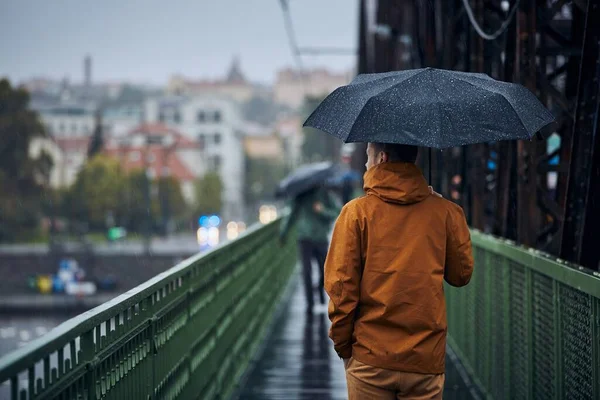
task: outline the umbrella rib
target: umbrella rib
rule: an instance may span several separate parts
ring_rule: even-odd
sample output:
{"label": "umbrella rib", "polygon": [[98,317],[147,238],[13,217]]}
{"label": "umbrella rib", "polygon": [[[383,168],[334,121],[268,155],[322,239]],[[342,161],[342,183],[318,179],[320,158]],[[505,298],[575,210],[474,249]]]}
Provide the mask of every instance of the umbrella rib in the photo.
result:
{"label": "umbrella rib", "polygon": [[[453,124],[452,120],[447,114],[444,108],[441,104],[442,100],[440,95],[437,90],[436,91],[436,95],[438,99],[438,107],[441,111],[443,115],[447,118],[451,125]],[[439,141],[439,138],[435,138],[438,139],[438,148],[442,147],[441,141]],[[434,90],[438,87],[434,80],[433,82]],[[452,132],[454,132],[454,130],[453,126],[452,127]],[[442,128],[440,125],[440,133]]]}
{"label": "umbrella rib", "polygon": [[348,144],[348,140],[352,134],[352,133],[357,122],[360,118],[367,107],[372,100],[377,98],[380,96],[385,94],[399,85],[409,81],[410,80],[428,70],[430,68],[425,68],[406,79],[396,84],[369,98],[355,119],[350,128],[348,136],[344,142]]}
{"label": "umbrella rib", "polygon": [[[535,132],[530,134],[521,117],[516,111],[509,100],[508,100],[504,94],[494,90],[487,88],[482,88],[468,81],[461,78],[462,77],[455,78],[470,85],[474,87],[482,90],[486,90],[498,95],[509,105],[509,108],[517,118],[521,124],[528,135],[530,140],[535,133]],[[544,108],[544,109],[549,115],[553,120],[554,117],[548,110]],[[538,130],[542,128],[547,124],[541,126]]]}

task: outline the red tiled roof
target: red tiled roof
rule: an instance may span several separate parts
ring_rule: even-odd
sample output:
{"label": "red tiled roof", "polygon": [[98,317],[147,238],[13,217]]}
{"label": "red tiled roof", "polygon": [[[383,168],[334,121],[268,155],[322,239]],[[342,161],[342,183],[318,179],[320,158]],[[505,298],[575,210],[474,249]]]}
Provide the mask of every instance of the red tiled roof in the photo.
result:
{"label": "red tiled roof", "polygon": [[142,124],[129,131],[126,135],[131,136],[138,134],[149,135],[173,135],[176,141],[176,147],[196,148],[200,147],[200,144],[188,138],[178,131],[164,124],[160,123],[145,123],[147,124]]}
{"label": "red tiled roof", "polygon": [[[149,169],[153,171],[154,176],[158,177],[162,176],[164,167],[168,167],[169,175],[180,181],[189,181],[195,178],[194,174],[186,167],[175,151],[169,151],[161,146],[154,145],[147,148],[140,149],[128,148],[112,148],[105,150],[105,154],[118,159],[121,161],[121,166],[127,171],[138,169]],[[135,153],[139,154],[135,157],[131,156]]]}
{"label": "red tiled roof", "polygon": [[152,123],[150,124],[142,124],[129,131],[125,136],[146,135],[172,135],[176,141],[173,146],[164,146],[160,144],[154,144],[138,146],[123,146],[117,141],[113,141],[109,142],[105,149],[105,154],[119,159],[123,168],[127,171],[138,169],[151,169],[156,177],[162,176],[164,167],[168,167],[169,175],[181,181],[189,181],[195,178],[194,174],[190,171],[179,157],[176,151],[180,149],[202,149],[199,143],[189,139],[176,130],[161,123]]}

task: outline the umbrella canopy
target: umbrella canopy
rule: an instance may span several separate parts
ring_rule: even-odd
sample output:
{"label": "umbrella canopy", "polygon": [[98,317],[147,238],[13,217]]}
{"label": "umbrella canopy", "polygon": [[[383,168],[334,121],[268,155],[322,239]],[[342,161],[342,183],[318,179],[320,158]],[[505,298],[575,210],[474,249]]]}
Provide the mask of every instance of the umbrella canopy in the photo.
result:
{"label": "umbrella canopy", "polygon": [[322,130],[346,142],[371,142],[394,143],[437,148],[446,148],[470,144],[515,139],[529,139],[542,128],[555,120],[552,115],[529,90],[520,85],[495,80],[486,75],[428,68],[384,73],[359,75],[348,85],[339,88],[329,95],[309,117],[304,125]]}
{"label": "umbrella canopy", "polygon": [[282,180],[277,187],[275,195],[277,198],[286,197],[295,197],[320,185],[326,181],[335,171],[334,165],[330,162],[322,162],[318,163],[308,164],[299,167]]}

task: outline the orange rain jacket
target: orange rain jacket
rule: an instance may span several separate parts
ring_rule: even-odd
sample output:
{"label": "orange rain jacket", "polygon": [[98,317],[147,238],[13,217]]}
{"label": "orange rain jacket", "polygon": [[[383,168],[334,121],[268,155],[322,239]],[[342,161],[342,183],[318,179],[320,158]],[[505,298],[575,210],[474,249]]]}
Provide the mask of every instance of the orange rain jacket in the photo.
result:
{"label": "orange rain jacket", "polygon": [[336,351],[341,358],[353,358],[365,364],[386,369],[427,374],[444,373],[447,324],[443,280],[454,286],[463,286],[469,282],[473,269],[472,249],[469,230],[461,207],[430,192],[427,183],[418,167],[410,163],[383,163],[368,170],[364,177],[365,196],[351,201],[343,208],[335,226],[325,266],[325,288],[330,297],[329,314],[332,324],[330,332]]}

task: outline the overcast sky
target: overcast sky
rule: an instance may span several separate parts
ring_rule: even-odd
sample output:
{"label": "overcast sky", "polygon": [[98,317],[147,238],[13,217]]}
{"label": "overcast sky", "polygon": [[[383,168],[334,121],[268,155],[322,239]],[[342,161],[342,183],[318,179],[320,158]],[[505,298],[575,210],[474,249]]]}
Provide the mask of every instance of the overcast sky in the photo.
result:
{"label": "overcast sky", "polygon": [[[273,82],[277,68],[294,65],[286,34],[279,0],[0,0],[0,75],[18,81],[32,77],[69,78],[73,83],[83,80],[83,58],[87,53],[93,57],[93,81],[130,81],[138,83],[162,84],[174,73],[180,73],[191,77],[214,78],[224,75],[234,55],[240,55],[243,70],[251,80],[266,83]],[[358,6],[356,0],[290,0],[290,8],[298,42],[301,47],[327,46],[353,49],[357,47]],[[355,66],[354,56],[303,56],[304,66],[325,66],[333,70],[344,70]]]}

